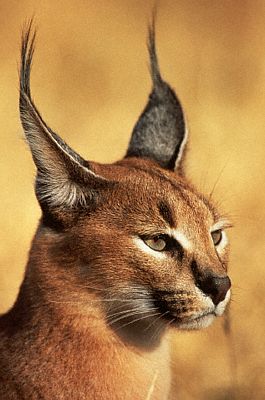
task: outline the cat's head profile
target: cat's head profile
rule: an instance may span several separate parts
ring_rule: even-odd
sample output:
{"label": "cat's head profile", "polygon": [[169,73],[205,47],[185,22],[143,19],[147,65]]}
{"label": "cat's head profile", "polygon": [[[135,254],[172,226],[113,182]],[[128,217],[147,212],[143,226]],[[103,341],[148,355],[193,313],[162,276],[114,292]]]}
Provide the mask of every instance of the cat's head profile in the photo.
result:
{"label": "cat's head profile", "polygon": [[120,161],[109,165],[86,161],[71,148],[47,126],[33,102],[30,91],[30,75],[35,36],[30,25],[23,35],[20,77],[20,110],[22,124],[37,168],[36,195],[42,209],[42,220],[31,252],[30,279],[34,278],[45,297],[70,305],[75,312],[84,315],[91,305],[97,308],[110,326],[128,337],[142,335],[149,338],[159,334],[169,323],[180,329],[195,329],[210,325],[215,317],[222,314],[230,298],[230,281],[227,275],[228,241],[225,230],[230,224],[218,211],[207,197],[198,192],[185,176],[184,160],[187,131],[182,107],[173,90],[161,77],[156,56],[154,26],[149,29],[149,52],[153,87],[147,104],[134,128],[126,156]]}

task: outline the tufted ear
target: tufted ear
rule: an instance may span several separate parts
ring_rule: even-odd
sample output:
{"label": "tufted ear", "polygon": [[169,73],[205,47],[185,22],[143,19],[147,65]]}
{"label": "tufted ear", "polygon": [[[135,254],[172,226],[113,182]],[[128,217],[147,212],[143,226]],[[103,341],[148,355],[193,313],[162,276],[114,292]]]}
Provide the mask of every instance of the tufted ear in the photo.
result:
{"label": "tufted ear", "polygon": [[26,139],[29,145],[33,159],[37,168],[36,185],[36,195],[43,210],[50,212],[54,209],[66,209],[80,207],[88,207],[93,200],[93,196],[101,188],[106,187],[109,183],[105,178],[97,175],[90,169],[90,165],[80,156],[74,151],[55,133],[49,128],[42,118],[31,97],[30,88],[30,74],[33,54],[34,52],[35,32],[32,33],[31,22],[23,34],[21,52],[20,79],[20,116]]}
{"label": "tufted ear", "polygon": [[158,163],[161,167],[172,170],[179,168],[181,170],[181,162],[187,138],[187,130],[185,126],[184,114],[180,103],[175,93],[169,85],[162,79],[159,68],[156,51],[154,20],[149,29],[148,47],[149,53],[151,74],[153,86],[148,102],[133,130],[126,157],[140,157],[152,159]]}

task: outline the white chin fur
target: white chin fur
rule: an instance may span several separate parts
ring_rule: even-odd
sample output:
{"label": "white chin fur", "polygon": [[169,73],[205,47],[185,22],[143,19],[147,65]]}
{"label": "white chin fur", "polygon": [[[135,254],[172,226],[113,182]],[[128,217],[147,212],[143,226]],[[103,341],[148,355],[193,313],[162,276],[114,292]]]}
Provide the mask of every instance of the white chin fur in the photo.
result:
{"label": "white chin fur", "polygon": [[231,295],[231,291],[229,290],[226,295],[225,299],[216,306],[211,313],[205,315],[200,317],[200,316],[197,317],[192,320],[181,323],[178,325],[178,329],[187,330],[195,330],[204,328],[208,327],[212,323],[215,318],[216,317],[221,316],[224,312],[227,305],[230,299]]}
{"label": "white chin fur", "polygon": [[213,314],[210,314],[203,316],[193,320],[182,323],[178,326],[179,329],[186,330],[195,330],[205,328],[209,326],[213,321],[215,319],[215,315]]}

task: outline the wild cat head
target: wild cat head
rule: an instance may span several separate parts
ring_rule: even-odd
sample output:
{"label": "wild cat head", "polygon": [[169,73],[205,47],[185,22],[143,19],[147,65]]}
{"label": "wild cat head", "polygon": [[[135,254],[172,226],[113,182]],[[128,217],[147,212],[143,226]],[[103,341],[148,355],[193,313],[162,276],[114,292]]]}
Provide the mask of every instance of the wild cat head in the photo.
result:
{"label": "wild cat head", "polygon": [[44,285],[47,297],[54,295],[73,305],[76,298],[84,316],[93,296],[95,307],[99,308],[106,322],[117,332],[130,338],[143,337],[148,341],[170,324],[180,329],[195,329],[207,326],[218,316],[223,313],[230,297],[230,281],[227,275],[228,241],[225,230],[229,225],[207,197],[198,192],[186,178],[184,164],[187,131],[182,107],[174,91],[161,77],[156,54],[154,26],[150,26],[148,45],[153,87],[147,104],[133,130],[126,156],[121,161],[107,165],[85,160],[73,150],[55,133],[47,126],[33,102],[30,91],[30,74],[34,45],[35,35],[30,25],[23,35],[21,57],[20,82],[20,112],[23,128],[37,168],[36,185],[36,195],[42,210],[42,220],[31,255],[35,279]]}

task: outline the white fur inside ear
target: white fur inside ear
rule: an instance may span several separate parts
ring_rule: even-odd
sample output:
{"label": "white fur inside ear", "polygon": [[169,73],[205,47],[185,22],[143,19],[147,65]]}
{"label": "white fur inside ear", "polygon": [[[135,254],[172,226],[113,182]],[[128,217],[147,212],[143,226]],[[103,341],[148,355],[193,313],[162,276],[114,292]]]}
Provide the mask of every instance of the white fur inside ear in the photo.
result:
{"label": "white fur inside ear", "polygon": [[80,175],[93,176],[96,180],[105,181],[105,178],[97,175],[82,164],[82,158],[76,153],[56,134],[52,133],[40,117],[34,105],[29,98],[25,95],[25,100],[28,108],[20,112],[24,127],[25,135],[31,149],[34,161],[37,167],[36,192],[38,198],[40,202],[46,202],[51,206],[63,206],[72,207],[76,205],[86,206],[87,201],[92,193],[88,189],[85,193],[83,188],[80,184],[69,178],[69,166],[75,165],[77,170],[80,170]]}
{"label": "white fur inside ear", "polygon": [[86,206],[87,199],[82,189],[75,183],[69,181],[66,177],[62,176],[52,176],[48,174],[42,175],[37,175],[37,195],[40,202],[47,202],[51,206],[63,206],[72,207],[78,204],[82,206]]}
{"label": "white fur inside ear", "polygon": [[177,170],[180,164],[183,154],[185,148],[188,140],[189,132],[187,122],[185,115],[184,116],[184,121],[185,131],[184,136],[181,143],[179,150],[178,155],[175,162],[175,171]]}

